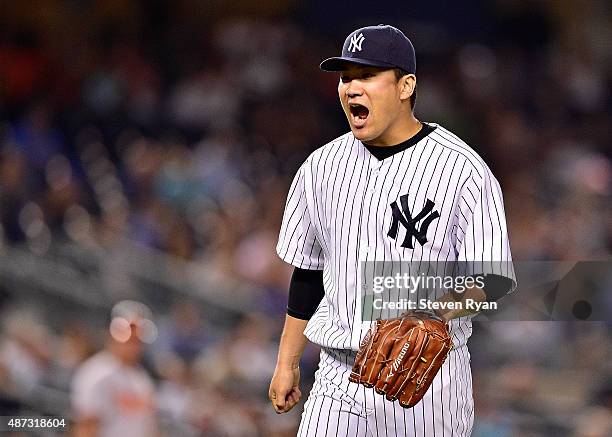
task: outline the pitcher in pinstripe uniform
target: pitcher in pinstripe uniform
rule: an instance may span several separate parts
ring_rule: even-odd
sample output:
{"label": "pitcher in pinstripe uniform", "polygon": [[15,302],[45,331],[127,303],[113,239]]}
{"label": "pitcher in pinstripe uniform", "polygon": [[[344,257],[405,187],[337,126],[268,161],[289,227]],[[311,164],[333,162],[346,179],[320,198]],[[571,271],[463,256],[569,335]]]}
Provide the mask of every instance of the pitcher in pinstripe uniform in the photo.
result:
{"label": "pitcher in pinstripe uniform", "polygon": [[[422,401],[409,410],[348,379],[360,342],[372,323],[363,317],[360,265],[365,261],[464,262],[479,266],[471,272],[499,280],[485,282],[496,286],[473,287],[468,292],[478,301],[493,301],[512,290],[515,283],[500,186],[483,160],[467,144],[439,124],[421,122],[415,118],[416,86],[416,59],[412,43],[399,29],[383,25],[360,28],[346,37],[341,56],[322,61],[321,69],[339,73],[338,95],[351,131],[314,151],[300,167],[289,190],[277,248],[279,256],[294,267],[284,330],[281,338],[277,364],[268,395],[277,414],[289,411],[301,400],[299,360],[308,339],[322,348],[314,385],[305,404],[298,434],[302,436],[469,436],[474,418],[470,356],[466,344],[472,330],[470,310],[459,308],[436,311],[448,322],[454,347]],[[492,270],[482,266],[496,264]]]}

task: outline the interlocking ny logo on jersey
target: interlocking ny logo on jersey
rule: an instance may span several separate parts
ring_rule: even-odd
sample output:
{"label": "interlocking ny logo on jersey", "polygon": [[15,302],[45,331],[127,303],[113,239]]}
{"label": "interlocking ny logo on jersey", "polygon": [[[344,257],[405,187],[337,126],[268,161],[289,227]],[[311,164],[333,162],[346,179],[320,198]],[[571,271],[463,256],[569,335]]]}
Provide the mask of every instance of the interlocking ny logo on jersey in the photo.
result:
{"label": "interlocking ny logo on jersey", "polygon": [[[436,219],[440,217],[439,211],[431,211],[436,204],[428,199],[423,209],[413,218],[411,215],[408,204],[408,195],[404,195],[400,197],[401,211],[396,201],[390,204],[392,212],[393,220],[390,229],[387,235],[396,240],[399,229],[400,222],[406,230],[406,234],[401,247],[414,249],[412,241],[414,237],[422,246],[428,241],[426,236],[429,225]],[[420,220],[423,220],[419,229],[415,228]]]}
{"label": "interlocking ny logo on jersey", "polygon": [[352,35],[350,41],[349,48],[348,46],[348,51],[350,51],[354,53],[356,50],[361,51],[362,49],[362,44],[365,39],[365,38],[361,32],[359,35]]}

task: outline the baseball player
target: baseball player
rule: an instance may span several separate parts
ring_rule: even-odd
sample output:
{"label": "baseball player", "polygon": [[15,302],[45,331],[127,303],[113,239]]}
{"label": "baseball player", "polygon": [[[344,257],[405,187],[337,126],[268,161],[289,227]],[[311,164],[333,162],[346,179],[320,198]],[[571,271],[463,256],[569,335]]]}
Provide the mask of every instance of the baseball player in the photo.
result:
{"label": "baseball player", "polygon": [[[449,353],[422,399],[409,409],[367,387],[349,380],[359,349],[373,323],[363,314],[361,265],[365,262],[465,262],[472,266],[470,273],[487,275],[483,286],[472,286],[464,294],[479,302],[493,302],[512,290],[515,284],[500,187],[487,165],[465,142],[439,124],[419,121],[413,113],[416,100],[416,59],[412,42],[396,27],[381,25],[361,28],[351,33],[344,42],[342,55],[321,62],[321,70],[339,73],[338,95],[351,131],[314,151],[300,167],[290,187],[277,247],[278,256],[295,268],[291,280],[286,320],[281,339],[276,368],[268,394],[276,413],[289,412],[301,399],[299,361],[307,340],[321,346],[320,361],[312,389],[304,408],[298,433],[302,436],[468,436],[471,432],[474,414],[469,352],[466,344],[472,330],[471,317],[475,310],[458,307],[437,308],[432,316],[444,322],[453,343]],[[434,296],[437,302],[448,301],[453,292]]]}
{"label": "baseball player", "polygon": [[151,309],[139,302],[126,300],[118,303],[112,309],[107,343],[103,349],[82,363],[76,372],[72,381],[71,396],[74,418],[74,436],[81,437],[141,436],[153,437],[158,435],[155,413],[155,388],[151,377],[140,364],[145,344],[151,342],[156,335],[157,329],[153,323]]}

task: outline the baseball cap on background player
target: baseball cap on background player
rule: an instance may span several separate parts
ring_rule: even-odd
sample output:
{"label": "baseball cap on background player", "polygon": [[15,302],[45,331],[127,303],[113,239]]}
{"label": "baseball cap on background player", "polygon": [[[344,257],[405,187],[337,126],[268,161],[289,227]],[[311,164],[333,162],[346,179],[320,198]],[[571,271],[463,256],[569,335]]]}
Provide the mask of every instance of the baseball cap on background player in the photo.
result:
{"label": "baseball cap on background player", "polygon": [[385,68],[398,68],[410,74],[416,74],[416,57],[413,45],[403,32],[393,26],[380,24],[376,26],[368,26],[353,31],[346,39],[344,43],[341,56],[326,59],[320,64],[320,68],[325,71],[332,72],[342,71],[348,63]]}

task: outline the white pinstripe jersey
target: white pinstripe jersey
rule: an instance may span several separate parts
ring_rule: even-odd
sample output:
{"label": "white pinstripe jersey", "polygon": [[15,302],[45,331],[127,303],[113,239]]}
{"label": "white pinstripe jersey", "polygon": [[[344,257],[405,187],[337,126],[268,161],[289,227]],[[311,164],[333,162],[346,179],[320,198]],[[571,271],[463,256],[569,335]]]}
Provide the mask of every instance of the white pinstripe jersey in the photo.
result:
{"label": "white pinstripe jersey", "polygon": [[[361,320],[360,261],[448,261],[495,262],[495,272],[479,266],[473,273],[495,273],[514,278],[500,186],[483,160],[463,141],[440,125],[427,123],[435,129],[411,147],[379,161],[349,132],[313,152],[298,170],[289,191],[277,247],[278,255],[289,264],[304,269],[323,270],[325,295],[306,327],[305,334],[312,342],[328,348],[358,350],[360,341],[370,324]],[[402,226],[396,239],[388,236],[393,220],[391,204],[407,194],[409,209],[416,214],[431,200],[440,215],[428,225],[424,245],[415,240],[412,248],[402,246],[405,231]],[[452,320],[450,326],[455,348],[464,345],[471,334],[471,317]]]}

